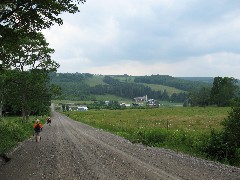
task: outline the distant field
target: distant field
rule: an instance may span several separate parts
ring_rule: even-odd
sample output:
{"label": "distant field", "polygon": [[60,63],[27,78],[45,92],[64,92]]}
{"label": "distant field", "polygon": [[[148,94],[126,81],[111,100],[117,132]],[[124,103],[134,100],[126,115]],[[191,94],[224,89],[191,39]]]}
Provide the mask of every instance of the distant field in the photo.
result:
{"label": "distant field", "polygon": [[135,78],[136,77],[130,76],[121,76],[117,77],[115,77],[113,78],[120,80],[118,81],[124,82],[133,83]]}
{"label": "distant field", "polygon": [[223,119],[227,117],[230,108],[222,107],[212,107],[202,108],[198,107],[194,108],[189,108],[176,107],[172,108],[167,108],[145,109],[140,109],[118,110],[106,110],[82,112],[67,112],[72,118],[83,122],[88,124],[106,128],[107,129],[123,129],[130,132],[135,131],[139,129],[152,129],[152,130],[161,128],[165,129],[191,131],[199,131],[201,132],[206,131],[210,132],[210,128],[214,128],[218,130],[222,129],[220,123]]}
{"label": "distant field", "polygon": [[176,88],[162,85],[153,84],[139,83],[137,84],[142,84],[149,87],[153,90],[155,91],[159,91],[164,92],[162,91],[166,90],[170,96],[171,95],[174,93],[178,93],[176,94],[185,92],[187,91],[180,90]]}
{"label": "distant field", "polygon": [[99,76],[95,75],[93,77],[86,81],[86,82],[89,86],[93,87],[97,85],[105,84],[107,84],[103,82],[103,80],[104,76],[100,76],[99,74]]}
{"label": "distant field", "polygon": [[[176,88],[162,85],[152,84],[140,83],[136,83],[138,84],[142,84],[142,85],[150,87],[152,90],[157,91],[162,91],[162,93],[165,89],[167,91],[169,95],[173,95],[171,94],[176,93],[186,92],[187,91],[180,90]],[[113,77],[116,79],[120,80],[122,82],[134,83],[134,81],[135,77],[129,76],[123,76],[121,77]]]}
{"label": "distant field", "polygon": [[128,103],[129,102],[133,102],[133,100],[124,98],[118,96],[112,95],[95,95],[95,96],[97,100],[108,101],[118,101],[119,103],[123,102]]}

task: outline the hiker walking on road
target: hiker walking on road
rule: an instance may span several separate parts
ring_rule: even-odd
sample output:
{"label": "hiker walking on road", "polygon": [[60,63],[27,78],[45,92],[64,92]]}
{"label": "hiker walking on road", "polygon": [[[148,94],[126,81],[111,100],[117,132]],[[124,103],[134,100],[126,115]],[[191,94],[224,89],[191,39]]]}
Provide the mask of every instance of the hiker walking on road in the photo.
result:
{"label": "hiker walking on road", "polygon": [[43,127],[42,124],[41,124],[39,119],[36,119],[36,121],[33,127],[35,132],[35,135],[34,133],[36,140],[36,142],[39,142],[41,138],[40,136],[40,132],[41,132]]}
{"label": "hiker walking on road", "polygon": [[46,122],[47,120],[47,125],[48,123],[50,127],[51,123],[51,118],[49,117],[47,117]]}
{"label": "hiker walking on road", "polygon": [[33,127],[34,127],[35,132],[39,132],[42,131],[43,126],[41,125],[43,124],[41,124],[39,119],[36,119],[36,121]]}

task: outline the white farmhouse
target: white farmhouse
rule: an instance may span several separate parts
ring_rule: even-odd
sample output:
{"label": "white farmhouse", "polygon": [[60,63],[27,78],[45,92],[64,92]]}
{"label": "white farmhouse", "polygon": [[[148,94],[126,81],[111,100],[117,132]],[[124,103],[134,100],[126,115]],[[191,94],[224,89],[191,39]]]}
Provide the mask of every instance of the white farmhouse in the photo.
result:
{"label": "white farmhouse", "polygon": [[77,111],[87,111],[89,109],[86,107],[79,106],[77,109]]}

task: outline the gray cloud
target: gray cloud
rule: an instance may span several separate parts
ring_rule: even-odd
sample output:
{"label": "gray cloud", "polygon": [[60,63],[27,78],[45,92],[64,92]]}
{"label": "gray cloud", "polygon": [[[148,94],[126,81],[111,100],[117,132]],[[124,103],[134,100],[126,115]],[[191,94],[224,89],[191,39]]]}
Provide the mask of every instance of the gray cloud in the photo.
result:
{"label": "gray cloud", "polygon": [[[152,74],[150,69],[156,69],[154,73],[162,73],[157,71],[161,69],[155,67],[163,63],[165,67],[169,67],[174,64],[184,66],[184,63],[188,63],[193,62],[203,69],[208,69],[214,72],[194,70],[195,66],[191,67],[187,66],[192,71],[185,69],[184,73],[177,67],[174,72],[169,71],[169,75],[183,76],[209,76],[225,73],[226,77],[231,70],[231,66],[224,66],[230,68],[226,70],[211,64],[206,67],[207,56],[218,57],[222,62],[229,63],[236,60],[240,53],[240,48],[239,44],[240,40],[240,1],[215,0],[211,1],[203,0],[150,0],[146,1],[140,0],[117,0],[113,1],[107,0],[91,0],[82,5],[80,13],[72,15],[67,14],[63,14],[64,26],[56,26],[49,30],[45,30],[44,32],[50,44],[56,51],[53,57],[62,65],[59,71],[66,72],[82,72],[93,71],[97,69],[103,71],[98,73],[104,74],[111,69],[115,68],[115,74],[123,73],[123,70],[119,71],[115,64],[123,66],[126,65],[125,69],[127,74],[144,72]],[[139,71],[135,68],[131,71],[133,64],[140,69]],[[143,67],[148,67],[149,69],[143,71]],[[234,75],[239,76],[236,71]]]}

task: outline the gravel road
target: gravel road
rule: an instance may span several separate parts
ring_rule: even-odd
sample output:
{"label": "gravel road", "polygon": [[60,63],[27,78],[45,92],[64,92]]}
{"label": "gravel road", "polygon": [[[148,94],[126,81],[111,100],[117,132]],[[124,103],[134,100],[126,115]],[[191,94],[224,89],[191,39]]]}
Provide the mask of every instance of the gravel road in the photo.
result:
{"label": "gravel road", "polygon": [[41,134],[43,140],[39,143],[34,142],[33,138],[27,140],[22,143],[10,154],[11,160],[4,164],[0,165],[0,180],[11,179],[17,180],[20,179],[65,179],[70,180],[74,179],[93,180],[97,179],[106,180],[123,179],[121,180],[135,179],[139,180],[143,179],[172,180],[184,179],[201,180],[240,180],[240,169],[238,168],[227,166],[216,163],[195,158],[180,153],[176,153],[169,150],[147,147],[140,144],[134,144],[120,137],[72,120],[69,118],[56,112],[52,112],[52,126],[45,125]]}

